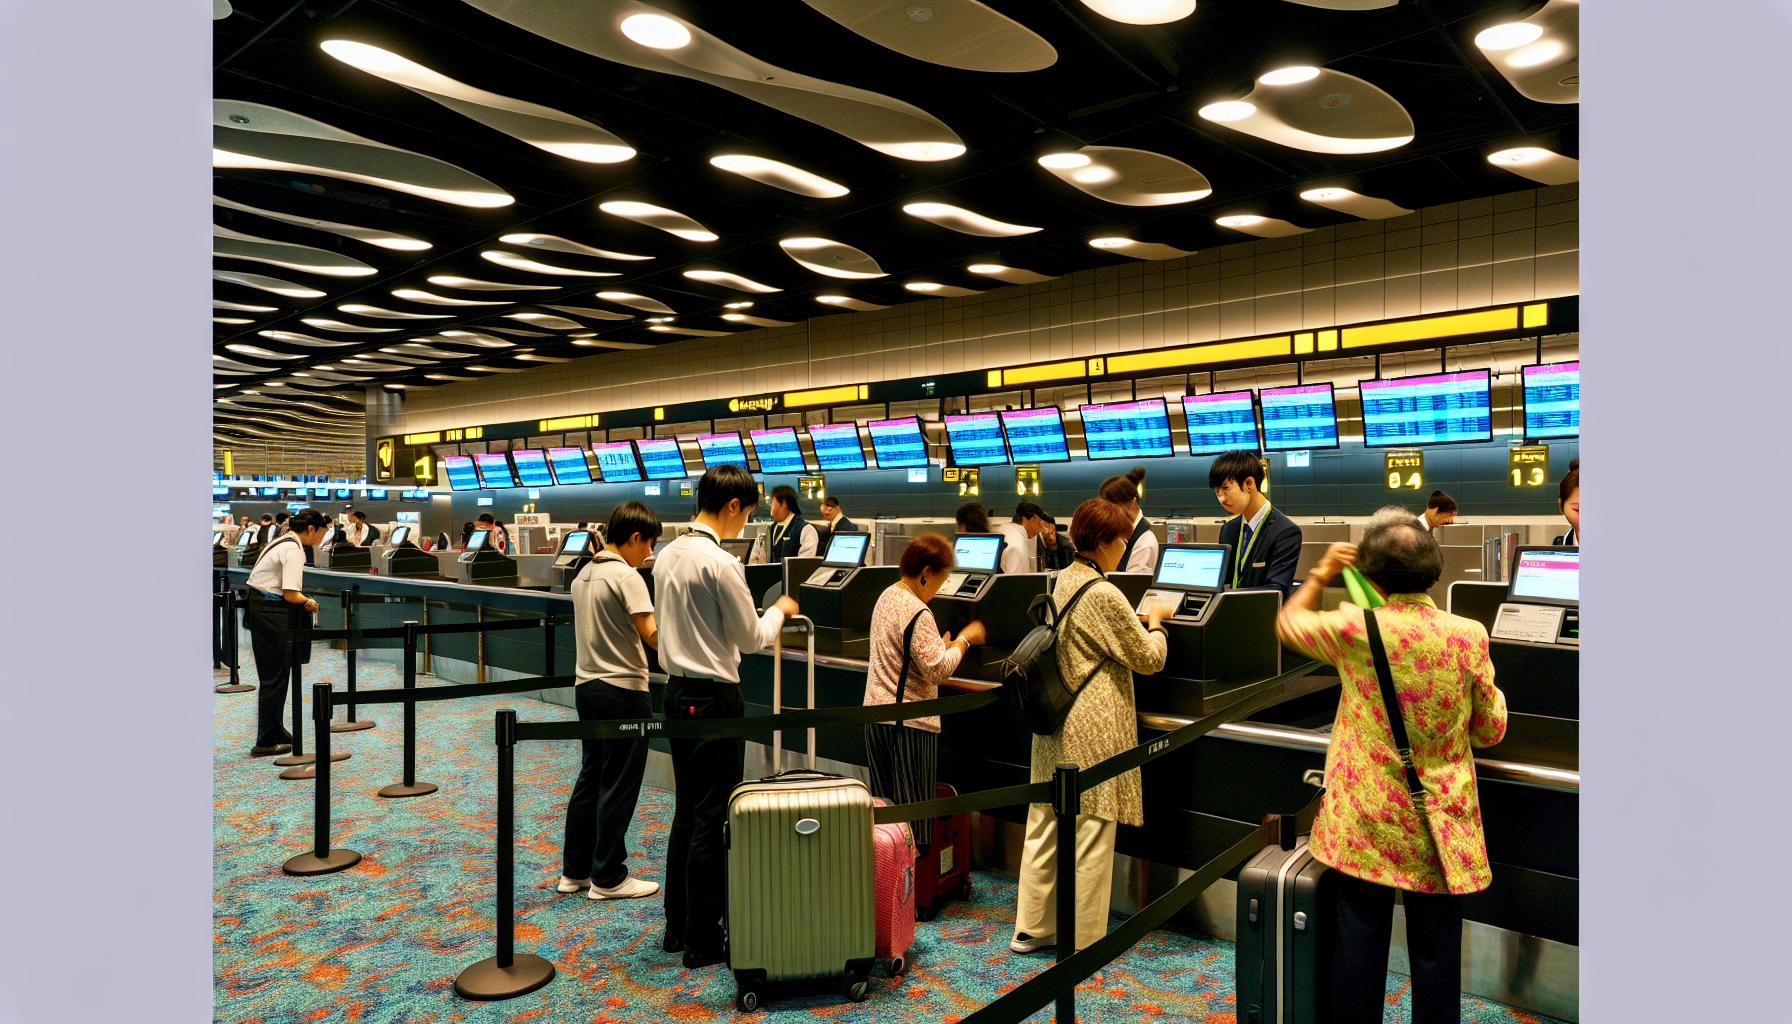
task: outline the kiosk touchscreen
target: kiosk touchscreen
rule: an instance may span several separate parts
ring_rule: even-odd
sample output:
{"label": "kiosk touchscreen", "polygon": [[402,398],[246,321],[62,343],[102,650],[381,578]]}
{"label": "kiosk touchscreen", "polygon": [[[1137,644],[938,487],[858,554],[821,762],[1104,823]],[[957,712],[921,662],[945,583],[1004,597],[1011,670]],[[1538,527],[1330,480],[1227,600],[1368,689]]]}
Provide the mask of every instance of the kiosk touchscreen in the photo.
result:
{"label": "kiosk touchscreen", "polygon": [[993,680],[1000,678],[999,664],[1036,624],[1028,613],[1035,599],[1047,593],[1053,576],[1046,573],[1001,574],[999,566],[1005,540],[1001,534],[957,534],[953,542],[955,564],[929,605],[940,628],[955,634],[971,621],[982,621],[986,632],[985,644],[970,649],[959,673]]}
{"label": "kiosk touchscreen", "polygon": [[550,567],[550,577],[555,588],[568,588],[579,573],[601,547],[601,543],[590,530],[569,530],[562,536],[554,561]]}
{"label": "kiosk touchscreen", "polygon": [[463,563],[473,561],[475,556],[484,549],[491,532],[485,529],[476,529],[470,536],[458,560]]}
{"label": "kiosk touchscreen", "polygon": [[1211,544],[1171,544],[1161,548],[1158,567],[1144,595],[1136,604],[1137,611],[1143,615],[1149,603],[1175,604],[1175,611],[1168,617],[1177,622],[1200,623],[1204,620],[1215,596],[1223,591],[1223,574],[1231,550],[1229,545]]}
{"label": "kiosk touchscreen", "polygon": [[1231,551],[1230,545],[1199,543],[1170,543],[1160,548],[1158,566],[1134,608],[1141,616],[1154,604],[1170,608],[1164,620],[1168,651],[1164,668],[1156,675],[1135,677],[1139,709],[1188,714],[1210,714],[1238,696],[1237,691],[1276,676],[1281,670],[1281,648],[1273,628],[1281,602],[1278,590],[1227,590],[1222,581]]}
{"label": "kiosk touchscreen", "polygon": [[216,528],[213,532],[213,542],[212,547],[214,568],[228,566],[230,550],[225,531]]}
{"label": "kiosk touchscreen", "polygon": [[1515,550],[1507,601],[1502,603],[1490,635],[1494,638],[1534,643],[1578,645],[1579,557],[1578,547],[1520,547]]}
{"label": "kiosk touchscreen", "polygon": [[844,533],[833,537],[820,565],[805,582],[805,586],[828,586],[844,582],[848,574],[862,565],[868,550],[870,535],[861,533]]}
{"label": "kiosk touchscreen", "polygon": [[492,586],[516,586],[520,584],[518,567],[516,561],[499,551],[486,549],[486,545],[492,531],[485,529],[476,529],[470,536],[464,550],[457,558],[458,578],[462,583]]}
{"label": "kiosk touchscreen", "polygon": [[388,544],[393,547],[403,546],[410,543],[411,526],[400,525],[393,528],[388,538]]}
{"label": "kiosk touchscreen", "polygon": [[440,560],[432,553],[424,550],[412,539],[413,527],[404,525],[394,527],[389,537],[389,545],[385,553],[385,574],[397,577],[440,577],[442,570]]}
{"label": "kiosk touchscreen", "polygon": [[252,567],[258,557],[262,546],[258,539],[261,531],[258,523],[243,528],[238,538],[235,550],[239,553],[238,566],[247,568]]}
{"label": "kiosk touchscreen", "polygon": [[745,566],[754,544],[754,539],[746,537],[724,538],[719,543],[723,549],[735,557]]}
{"label": "kiosk touchscreen", "polygon": [[899,581],[901,572],[897,566],[868,566],[863,564],[869,552],[870,535],[865,533],[842,533],[834,535],[821,564],[813,570],[800,586],[798,600],[805,614],[815,623],[816,651],[862,657],[868,657],[871,618],[876,602],[885,589]]}

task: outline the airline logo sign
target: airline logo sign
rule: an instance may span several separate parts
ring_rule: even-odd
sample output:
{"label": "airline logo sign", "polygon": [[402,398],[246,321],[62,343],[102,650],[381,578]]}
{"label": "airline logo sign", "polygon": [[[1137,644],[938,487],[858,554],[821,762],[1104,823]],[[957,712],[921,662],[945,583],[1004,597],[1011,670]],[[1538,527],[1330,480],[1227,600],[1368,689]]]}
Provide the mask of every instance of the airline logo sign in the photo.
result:
{"label": "airline logo sign", "polygon": [[753,397],[730,399],[728,405],[730,412],[769,412],[777,408],[779,404],[779,395],[766,395]]}

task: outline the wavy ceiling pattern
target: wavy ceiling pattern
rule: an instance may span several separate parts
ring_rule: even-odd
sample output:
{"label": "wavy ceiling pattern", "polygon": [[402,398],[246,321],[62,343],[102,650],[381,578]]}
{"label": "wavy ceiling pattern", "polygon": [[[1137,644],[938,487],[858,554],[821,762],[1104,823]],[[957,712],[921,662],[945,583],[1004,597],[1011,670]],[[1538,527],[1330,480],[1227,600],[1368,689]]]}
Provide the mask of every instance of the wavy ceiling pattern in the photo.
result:
{"label": "wavy ceiling pattern", "polygon": [[805,0],[809,5],[845,27],[879,45],[918,60],[963,70],[1002,73],[1037,71],[1054,64],[1058,53],[1045,39],[1023,25],[975,0],[929,0],[924,5],[908,0]]}

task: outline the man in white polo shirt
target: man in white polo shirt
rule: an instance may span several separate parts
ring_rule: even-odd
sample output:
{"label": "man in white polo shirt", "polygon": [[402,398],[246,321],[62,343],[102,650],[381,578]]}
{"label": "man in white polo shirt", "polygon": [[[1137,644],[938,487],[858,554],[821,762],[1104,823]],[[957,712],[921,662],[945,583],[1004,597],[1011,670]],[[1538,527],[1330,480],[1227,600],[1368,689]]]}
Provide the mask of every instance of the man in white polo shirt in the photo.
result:
{"label": "man in white polo shirt", "polygon": [[293,665],[309,662],[309,642],[281,642],[279,631],[308,628],[319,605],[302,593],[306,546],[318,543],[331,525],[328,517],[315,509],[305,509],[288,519],[288,531],[263,546],[247,581],[252,597],[244,617],[250,633],[259,686],[257,739],[249,754],[255,758],[290,752],[292,738],[282,721]]}

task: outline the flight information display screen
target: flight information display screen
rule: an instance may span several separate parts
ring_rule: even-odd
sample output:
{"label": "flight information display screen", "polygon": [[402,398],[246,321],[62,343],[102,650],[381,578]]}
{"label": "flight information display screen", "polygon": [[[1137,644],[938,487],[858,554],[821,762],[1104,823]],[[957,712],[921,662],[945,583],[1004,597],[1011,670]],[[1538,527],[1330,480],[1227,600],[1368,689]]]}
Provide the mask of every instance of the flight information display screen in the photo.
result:
{"label": "flight information display screen", "polygon": [[443,459],[444,468],[451,490],[459,491],[479,489],[480,483],[471,457],[463,456],[450,456]]}
{"label": "flight information display screen", "polygon": [[521,486],[535,488],[555,485],[555,480],[550,471],[545,451],[537,449],[513,449],[510,454],[515,467],[517,479]]}
{"label": "flight information display screen", "polygon": [[1167,546],[1162,550],[1155,580],[1157,584],[1182,587],[1220,588],[1228,550],[1224,545],[1196,547]]}
{"label": "flight information display screen", "polygon": [[478,474],[486,488],[515,487],[516,483],[507,458],[503,453],[496,454],[477,454],[474,458]]}
{"label": "flight information display screen", "polygon": [[761,430],[751,430],[750,434],[761,473],[802,473],[807,470],[795,429],[789,427]]}
{"label": "flight information display screen", "polygon": [[1264,451],[1275,451],[1339,447],[1332,385],[1328,383],[1264,389],[1259,392],[1263,421]]}
{"label": "flight information display screen", "polygon": [[1492,440],[1489,370],[1484,370],[1360,381],[1365,447],[1381,447],[1485,441]]}
{"label": "flight information display screen", "polygon": [[1519,554],[1514,569],[1509,593],[1512,598],[1540,599],[1553,602],[1579,602],[1579,552],[1558,549],[1526,551]]}
{"label": "flight information display screen", "polygon": [[1258,451],[1260,447],[1252,391],[1245,390],[1198,395],[1183,396],[1182,401],[1186,421],[1190,455],[1212,454],[1237,450]]}
{"label": "flight information display screen", "polygon": [[631,443],[625,442],[598,443],[591,445],[604,483],[637,482],[643,480]]}
{"label": "flight information display screen", "polygon": [[1000,415],[1013,459],[1016,463],[1052,462],[1065,462],[1071,459],[1060,410],[1055,405],[1023,410],[1003,410]]}
{"label": "flight information display screen", "polygon": [[1084,431],[1087,456],[1090,460],[1165,457],[1174,454],[1166,405],[1162,398],[1140,401],[1083,405],[1079,409]]}
{"label": "flight information display screen", "polygon": [[808,429],[821,471],[838,470],[857,470],[867,468],[856,423],[837,424],[813,424]]}
{"label": "flight information display screen", "polygon": [[1523,382],[1526,438],[1536,440],[1552,438],[1578,437],[1580,420],[1580,396],[1579,363],[1576,362],[1523,366]]}
{"label": "flight information display screen", "polygon": [[928,465],[927,445],[919,419],[915,416],[895,419],[870,421],[868,425],[878,468],[924,467]]}
{"label": "flight information display screen", "polygon": [[995,412],[944,416],[944,420],[954,463],[960,466],[981,466],[1007,463],[1009,457],[1003,435],[1000,418]]}
{"label": "flight information display screen", "polygon": [[589,467],[583,449],[576,447],[556,447],[547,449],[546,454],[549,465],[558,484],[563,485],[592,483],[592,479]]}
{"label": "flight information display screen", "polygon": [[1000,534],[956,534],[954,541],[954,555],[957,569],[996,571],[1003,538]]}
{"label": "flight information display screen", "polygon": [[336,488],[333,495],[338,499],[347,499],[351,497],[353,492],[351,488]]}
{"label": "flight information display screen", "polygon": [[697,442],[706,468],[722,465],[735,465],[745,469],[749,466],[743,442],[738,431],[716,434],[701,434],[697,436]]}
{"label": "flight information display screen", "polygon": [[871,535],[863,533],[834,533],[824,558],[824,562],[837,565],[851,565],[855,566],[860,565]]}
{"label": "flight information display screen", "polygon": [[655,438],[634,441],[648,480],[663,480],[680,479],[690,476],[675,438]]}

